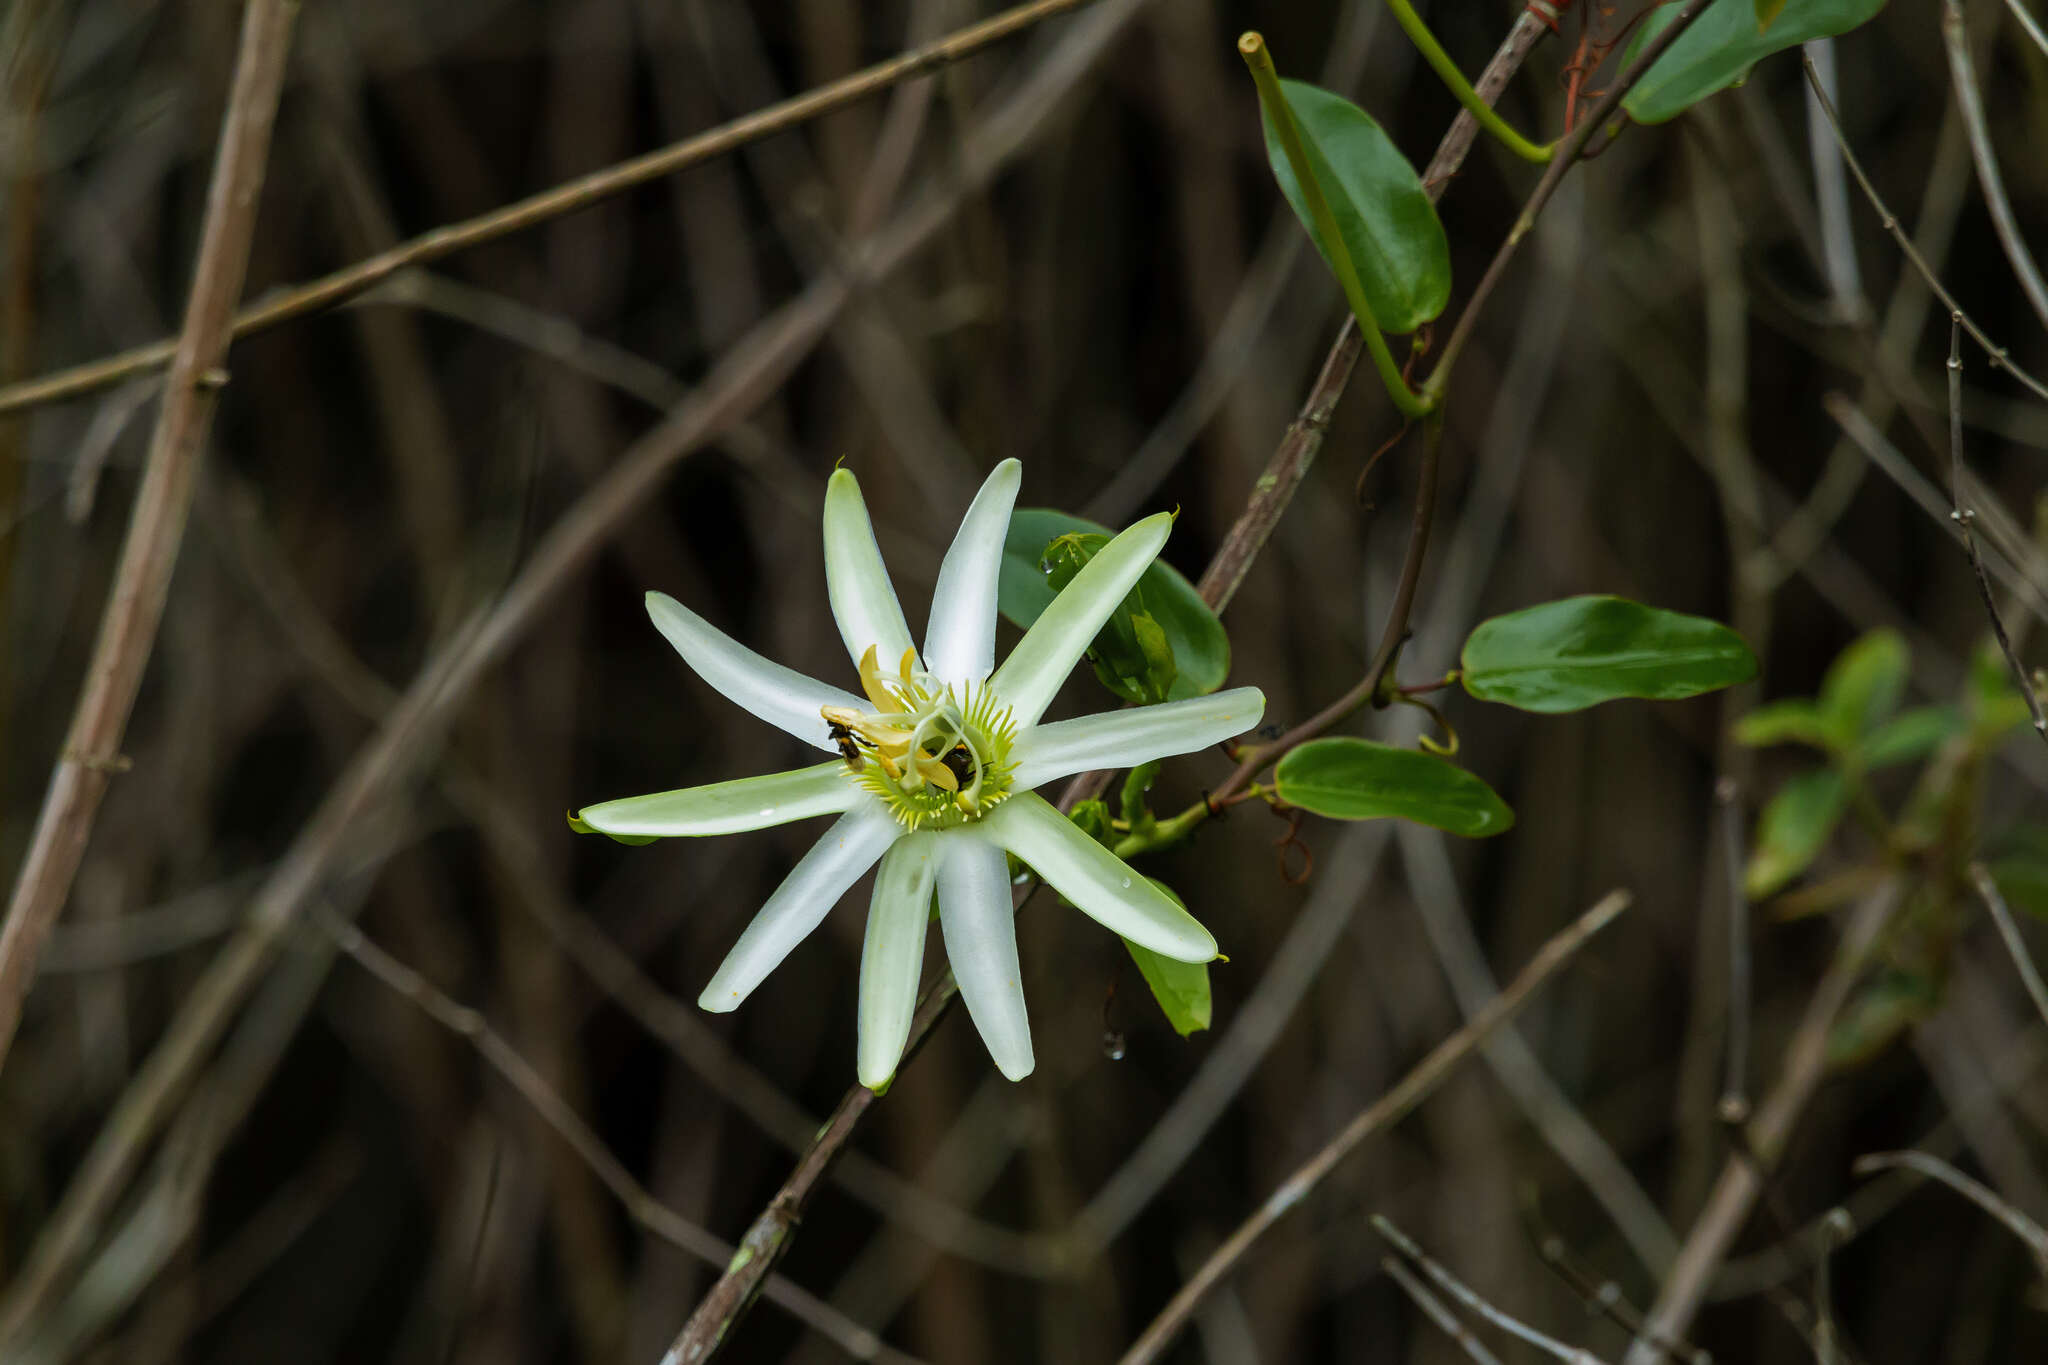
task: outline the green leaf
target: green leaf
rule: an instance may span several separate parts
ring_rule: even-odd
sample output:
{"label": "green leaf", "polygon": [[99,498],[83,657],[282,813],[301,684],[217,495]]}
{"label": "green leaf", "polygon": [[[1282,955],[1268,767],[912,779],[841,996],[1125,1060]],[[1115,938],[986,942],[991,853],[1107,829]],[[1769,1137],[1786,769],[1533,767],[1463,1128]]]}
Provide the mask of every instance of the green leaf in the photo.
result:
{"label": "green leaf", "polygon": [[1962,712],[1952,705],[1932,705],[1906,711],[1880,726],[1857,746],[1856,757],[1862,769],[1871,770],[1920,759],[1954,736],[1964,733],[1968,727]]}
{"label": "green leaf", "polygon": [[1112,847],[1118,836],[1112,828],[1110,811],[1106,802],[1100,799],[1091,799],[1078,802],[1068,814],[1069,820],[1090,837],[1107,847]]}
{"label": "green leaf", "polygon": [[1914,973],[1894,970],[1885,972],[1863,986],[1838,1016],[1828,1034],[1826,1055],[1829,1064],[1839,1067],[1857,1064],[1875,1057],[1910,1027],[1931,1015],[1941,1002],[1939,988],[1932,980]]}
{"label": "green leaf", "polygon": [[1435,755],[1349,737],[1328,737],[1301,744],[1281,758],[1274,781],[1281,800],[1323,816],[1348,820],[1399,817],[1468,837],[1482,837],[1505,832],[1515,822],[1513,812],[1481,778]]}
{"label": "green leaf", "polygon": [[[1176,666],[1164,699],[1175,700],[1215,692],[1227,678],[1230,661],[1229,641],[1221,623],[1183,576],[1162,562],[1150,565],[1093,646],[1098,675],[1112,691],[1128,700],[1159,700],[1142,696],[1150,663],[1135,628],[1128,625],[1135,616],[1148,616],[1158,628]],[[1004,617],[1027,629],[1052,601],[1057,589],[1042,566],[1048,548],[1063,536],[1108,536],[1107,528],[1053,509],[1021,508],[1014,512],[1006,538],[999,579],[998,606]],[[1105,648],[1118,654],[1118,666],[1133,669],[1122,675],[1099,656]]]}
{"label": "green leaf", "polygon": [[1786,6],[1787,0],[1753,0],[1756,25],[1759,34],[1766,32],[1774,21],[1780,16]]}
{"label": "green leaf", "polygon": [[[1738,0],[1716,0],[1657,61],[1622,102],[1628,115],[1639,123],[1658,123],[1674,117],[1693,104],[1746,78],[1752,65],[1760,59],[1812,39],[1842,34],[1868,21],[1882,9],[1884,0],[1786,0],[1776,18],[1764,28],[1764,0],[1747,5]],[[1640,25],[1620,68],[1626,70],[1649,41],[1675,18],[1679,5],[1669,4],[1653,10]]]}
{"label": "green leaf", "polygon": [[[1278,82],[1298,125],[1311,169],[1326,199],[1375,321],[1386,333],[1405,334],[1442,313],[1450,297],[1451,263],[1445,232],[1413,166],[1369,115],[1338,95],[1303,82],[1284,79]],[[1332,260],[1331,245],[1322,240],[1278,135],[1262,111],[1269,160],[1279,186],[1327,261]]]}
{"label": "green leaf", "polygon": [[2003,654],[1994,641],[1987,638],[1973,651],[1969,665],[1967,690],[1972,735],[1981,745],[1995,740],[2011,729],[2032,720],[2026,700],[2014,689],[2012,674]]}
{"label": "green leaf", "polygon": [[1788,781],[1766,805],[1759,816],[1754,849],[1745,874],[1745,890],[1752,901],[1767,898],[1805,871],[1823,849],[1846,809],[1849,789],[1841,772],[1830,768],[1807,773]]}
{"label": "green leaf", "polygon": [[1997,885],[2011,906],[2038,919],[2048,920],[2048,829],[2035,824],[2014,829],[2000,840],[2000,851],[1988,864]]}
{"label": "green leaf", "polygon": [[1821,723],[1831,746],[1846,753],[1896,709],[1904,688],[1910,661],[1906,643],[1896,631],[1881,629],[1867,633],[1842,651],[1831,665],[1823,681],[1818,701]]}
{"label": "green leaf", "polygon": [[1756,673],[1756,660],[1739,635],[1708,619],[1653,608],[1612,596],[1582,596],[1537,606],[1482,622],[1466,641],[1462,657],[1462,682],[1472,696],[1540,713],[1570,712],[1618,698],[1679,699],[1746,681]]}
{"label": "green leaf", "polygon": [[[1125,946],[1170,1024],[1183,1037],[1210,1027],[1212,1016],[1212,997],[1207,963],[1181,963],[1125,939]],[[1177,893],[1156,878],[1147,878],[1163,893],[1184,909],[1185,905]]]}
{"label": "green leaf", "polygon": [[1800,743],[1823,749],[1827,747],[1826,735],[1815,702],[1805,698],[1791,698],[1763,705],[1745,714],[1734,725],[1732,732],[1735,742],[1750,747],[1762,747],[1786,743]]}

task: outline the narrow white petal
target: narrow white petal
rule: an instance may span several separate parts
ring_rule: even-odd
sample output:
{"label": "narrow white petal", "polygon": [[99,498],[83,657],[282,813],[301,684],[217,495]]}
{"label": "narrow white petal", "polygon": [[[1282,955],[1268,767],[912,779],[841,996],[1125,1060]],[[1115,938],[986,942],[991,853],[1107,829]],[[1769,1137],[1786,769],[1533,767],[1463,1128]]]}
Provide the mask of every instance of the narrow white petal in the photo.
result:
{"label": "narrow white petal", "polygon": [[822,920],[847,889],[877,861],[903,830],[879,805],[870,804],[844,815],[798,863],[746,928],[699,998],[700,1007],[717,1013],[733,1010]]}
{"label": "narrow white petal", "polygon": [[1009,705],[1020,728],[1035,724],[1107,619],[1162,548],[1171,527],[1172,515],[1162,512],[1128,527],[1097,554],[1053,600],[990,680],[994,691]]}
{"label": "narrow white petal", "polygon": [[999,573],[1005,539],[1021,479],[1021,464],[1013,458],[998,463],[970,506],[940,567],[924,644],[927,668],[947,685],[982,681],[992,673]]}
{"label": "narrow white petal", "polygon": [[734,640],[664,593],[648,592],[645,602],[650,618],[686,662],[714,690],[771,725],[826,751],[837,751],[819,709],[828,705],[868,709],[860,698],[771,661]]}
{"label": "narrow white petal", "polygon": [[825,565],[831,610],[855,665],[871,646],[876,648],[884,674],[893,674],[912,642],[905,618],[886,570],[855,476],[848,469],[836,469],[828,482],[823,519]]}
{"label": "narrow white petal", "polygon": [[1140,874],[1079,829],[1036,793],[1026,793],[1010,798],[979,824],[979,831],[1014,853],[1062,896],[1109,929],[1130,940],[1180,962],[1207,962],[1218,955],[1211,933]]}
{"label": "narrow white petal", "polygon": [[934,883],[939,863],[939,839],[932,833],[918,833],[900,838],[882,858],[869,909],[861,963],[858,1015],[857,1071],[860,1084],[872,1088],[885,1084],[894,1074],[909,1035],[915,1009]]}
{"label": "narrow white petal", "polygon": [[578,811],[578,818],[603,834],[669,837],[721,834],[769,827],[824,814],[842,814],[867,797],[851,780],[842,761],[802,769],[604,802]]}
{"label": "narrow white petal", "polygon": [[1130,767],[1153,759],[1193,752],[1258,726],[1266,701],[1258,688],[1242,687],[1202,697],[1105,713],[1037,726],[1020,735],[1015,752],[1018,766],[1012,787],[1025,791],[1059,778],[1093,769]]}
{"label": "narrow white petal", "polygon": [[938,881],[941,928],[948,960],[971,1018],[1000,1071],[1013,1081],[1031,1073],[1035,1065],[1022,986],[1007,866],[1001,849],[970,834],[952,833],[942,837],[943,856]]}

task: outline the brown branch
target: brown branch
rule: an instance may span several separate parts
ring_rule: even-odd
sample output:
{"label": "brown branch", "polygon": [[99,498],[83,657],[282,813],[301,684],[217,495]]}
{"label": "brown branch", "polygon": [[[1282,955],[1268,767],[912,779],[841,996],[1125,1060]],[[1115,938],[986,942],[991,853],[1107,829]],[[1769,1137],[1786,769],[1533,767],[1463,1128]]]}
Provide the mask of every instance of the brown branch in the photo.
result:
{"label": "brown branch", "polygon": [[1797,1119],[1818,1086],[1825,1071],[1828,1036],[1901,898],[1902,888],[1897,879],[1888,880],[1855,908],[1828,970],[1816,988],[1786,1051],[1779,1079],[1758,1110],[1742,1148],[1728,1158],[1703,1210],[1692,1229],[1623,1365],[1658,1365],[1662,1355],[1659,1341],[1684,1339],[1720,1264],[1763,1191],[1766,1174],[1782,1154]]}
{"label": "brown branch", "polygon": [[[964,58],[1037,23],[1082,4],[1085,0],[1033,0],[911,51],[645,155],[588,174],[477,217],[437,228],[319,279],[287,289],[234,314],[232,336],[240,338],[343,302],[406,268],[421,266],[534,226],[727,153],[747,143],[793,127]],[[76,396],[156,368],[173,359],[174,343],[159,341],[31,381],[0,388],[0,413]],[[228,304],[241,283],[239,267]]]}
{"label": "brown branch", "polygon": [[1630,905],[1630,894],[1616,889],[1546,943],[1501,994],[1425,1056],[1423,1060],[1281,1184],[1204,1263],[1119,1360],[1118,1365],[1142,1365],[1157,1360],[1187,1322],[1200,1302],[1238,1265],[1254,1243],[1284,1215],[1303,1201],[1349,1153],[1411,1112],[1498,1028],[1507,1022],[1602,929]]}
{"label": "brown branch", "polygon": [[224,371],[232,309],[244,280],[297,7],[286,0],[254,0],[247,6],[201,232],[193,282],[180,336],[163,347],[171,366],[126,539],[79,701],[54,770],[0,933],[0,1063],[4,1063],[43,946],[73,884],[99,805],[113,774],[124,765],[119,748],[162,617]]}

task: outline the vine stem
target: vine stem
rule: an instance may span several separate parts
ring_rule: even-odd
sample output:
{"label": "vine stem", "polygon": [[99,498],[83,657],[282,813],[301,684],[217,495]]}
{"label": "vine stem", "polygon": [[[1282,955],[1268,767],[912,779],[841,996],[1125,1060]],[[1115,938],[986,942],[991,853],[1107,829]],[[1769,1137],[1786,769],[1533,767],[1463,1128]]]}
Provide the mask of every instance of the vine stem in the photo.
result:
{"label": "vine stem", "polygon": [[[786,1251],[802,1210],[878,1096],[857,1084],[848,1091],[780,1189],[743,1236],[741,1246],[750,1253],[734,1263],[698,1305],[663,1358],[663,1365],[703,1365],[715,1356],[754,1301],[765,1278]],[[1356,318],[1347,318],[1323,363],[1315,384],[1260,475],[1246,504],[1199,580],[1198,593],[1218,613],[1230,602],[1319,453],[1327,426],[1348,385],[1362,341]],[[1519,14],[1477,85],[1483,97],[1496,97],[1547,28],[1526,10]],[[1425,191],[1433,201],[1440,196],[1468,152],[1478,126],[1469,113],[1461,112],[1441,141],[1425,176]],[[953,1003],[957,991],[950,971],[943,971],[918,1006],[901,1066],[905,1065]],[[1061,795],[1061,810],[1104,792],[1112,774],[1101,771],[1078,775]]]}
{"label": "vine stem", "polygon": [[1557,142],[1537,144],[1516,131],[1475,91],[1409,0],[1386,0],[1387,6],[1404,32],[1457,100],[1476,120],[1479,126],[1519,157],[1540,164],[1553,161],[1558,148]]}
{"label": "vine stem", "polygon": [[1354,688],[1274,743],[1251,751],[1212,797],[1212,803],[1227,801],[1287,751],[1324,733],[1375,698],[1405,639],[1432,528],[1442,439],[1440,405],[1446,393],[1453,367],[1486,303],[1521,242],[1598,129],[1617,112],[1624,97],[1659,58],[1684,33],[1713,0],[1690,0],[1670,24],[1658,33],[1580,123],[1562,154],[1551,161],[1459,318],[1437,366],[1422,391],[1435,411],[1425,424],[1425,444],[1418,481],[1414,518],[1392,609],[1369,671]]}
{"label": "vine stem", "polygon": [[264,175],[298,7],[295,0],[252,0],[246,9],[228,103],[223,118],[184,323],[169,353],[170,370],[123,548],[86,677],[0,931],[0,1063],[4,1063],[47,936],[71,890],[99,806],[114,773],[126,766],[119,749],[159,627],[192,502],[204,446],[226,373],[221,367],[230,340],[234,305],[245,279]]}

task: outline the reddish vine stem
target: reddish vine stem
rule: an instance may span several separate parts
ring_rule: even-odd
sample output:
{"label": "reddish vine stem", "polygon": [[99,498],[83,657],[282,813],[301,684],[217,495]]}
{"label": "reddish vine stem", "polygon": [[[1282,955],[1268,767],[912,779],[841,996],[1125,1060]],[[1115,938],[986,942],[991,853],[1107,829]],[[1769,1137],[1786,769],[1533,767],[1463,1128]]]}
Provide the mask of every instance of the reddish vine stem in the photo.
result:
{"label": "reddish vine stem", "polygon": [[[1442,411],[1440,402],[1425,424],[1425,442],[1417,488],[1415,514],[1392,609],[1370,668],[1355,687],[1272,744],[1253,749],[1211,799],[1220,802],[1241,790],[1288,750],[1325,733],[1376,697],[1410,630],[1409,623],[1432,528],[1440,459]],[[1578,161],[1594,134],[1616,115],[1625,96],[1658,59],[1685,32],[1712,0],[1690,0],[1670,24],[1657,34],[1579,124],[1561,154],[1551,161],[1458,319],[1423,392],[1441,401],[1456,361],[1469,338],[1478,317],[1517,250],[1572,165]]]}

